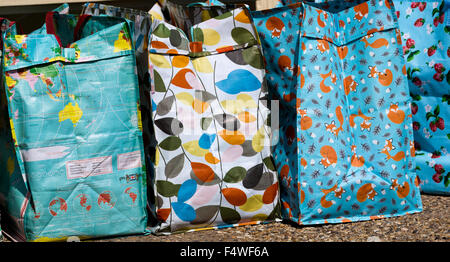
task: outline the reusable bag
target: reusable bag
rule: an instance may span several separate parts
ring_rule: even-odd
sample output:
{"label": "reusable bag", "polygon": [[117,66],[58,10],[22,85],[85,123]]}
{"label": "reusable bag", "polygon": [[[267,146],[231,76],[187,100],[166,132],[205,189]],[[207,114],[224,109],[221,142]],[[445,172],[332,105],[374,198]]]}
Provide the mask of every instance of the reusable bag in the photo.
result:
{"label": "reusable bag", "polygon": [[8,105],[10,129],[14,144],[9,144],[7,148],[15,149],[16,157],[7,159],[7,169],[1,173],[2,193],[5,197],[8,214],[13,223],[7,231],[15,240],[44,241],[63,240],[70,236],[82,238],[144,233],[147,224],[144,154],[140,124],[138,83],[130,22],[124,19],[104,16],[85,16],[61,15],[55,12],[48,12],[46,19],[45,30],[38,30],[28,36],[12,33],[4,38],[4,60],[5,94]]}
{"label": "reusable bag", "polygon": [[394,1],[395,7],[403,42],[403,49],[407,62],[406,66],[410,92],[412,99],[412,106],[414,139],[416,151],[416,170],[421,182],[420,186],[423,193],[450,195],[450,130],[448,126],[450,119],[450,34],[449,12],[450,2],[446,1],[424,1],[420,2],[406,1]]}
{"label": "reusable bag", "polygon": [[[148,185],[154,184],[154,170],[153,163],[155,155],[155,142],[153,126],[151,123],[150,82],[148,68],[148,39],[151,23],[151,15],[147,12],[133,9],[95,3],[85,3],[83,6],[82,14],[91,15],[105,15],[125,18],[133,21],[134,27],[133,42],[136,58],[140,95],[140,110],[142,121],[142,125],[144,148],[146,159],[145,163],[147,172],[147,179]],[[149,224],[153,226],[156,221],[155,206],[153,194],[153,186],[149,186],[148,198]]]}
{"label": "reusable bag", "polygon": [[280,135],[278,143],[273,147],[273,157],[279,174],[283,217],[300,224],[338,223],[404,215],[421,211],[422,207],[412,156],[414,152],[410,104],[404,60],[402,55],[400,34],[391,1],[354,1],[350,4],[340,0],[321,4],[304,2],[270,10],[253,12],[253,17],[259,33],[267,63],[267,76],[270,99],[280,100]]}
{"label": "reusable bag", "polygon": [[[8,113],[6,99],[0,96],[0,146],[3,146],[3,150],[0,150],[0,170],[7,170],[8,162],[7,163],[8,155],[14,155],[14,150],[7,146],[11,141],[11,139],[4,141],[7,136],[3,135],[8,133],[8,128],[6,123],[4,120],[8,119]],[[5,18],[0,18],[0,30],[1,36],[8,29],[11,33],[11,31],[15,30],[15,22],[9,20]],[[3,44],[2,39],[0,36],[0,86],[3,86],[3,82],[2,69],[2,58]],[[5,201],[5,196],[0,193],[0,223],[1,221],[1,215],[2,213],[1,206]],[[0,242],[3,238],[2,231],[0,226]],[[0,88],[0,95],[2,94],[2,90]],[[0,189],[2,186],[0,183]],[[7,149],[10,148],[10,150]]]}
{"label": "reusable bag", "polygon": [[[150,39],[150,73],[152,81],[152,99],[156,139],[158,140],[156,163],[157,214],[161,224],[155,233],[179,232],[209,228],[217,228],[272,221],[279,217],[278,182],[270,154],[269,136],[271,132],[263,59],[252,21],[246,8],[227,9],[223,7],[196,6],[184,7],[186,17],[172,11],[172,17],[176,18],[181,26],[192,24],[183,30],[163,21],[154,19]],[[203,21],[195,20],[202,15]],[[189,23],[182,20],[191,19]]]}

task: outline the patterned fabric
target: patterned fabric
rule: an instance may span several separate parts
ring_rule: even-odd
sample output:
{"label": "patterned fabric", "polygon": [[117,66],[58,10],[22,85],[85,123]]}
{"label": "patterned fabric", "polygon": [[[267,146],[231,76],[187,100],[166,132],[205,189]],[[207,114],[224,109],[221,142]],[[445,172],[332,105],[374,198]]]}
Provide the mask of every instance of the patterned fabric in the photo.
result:
{"label": "patterned fabric", "polygon": [[156,222],[155,201],[153,189],[154,179],[154,170],[153,163],[155,155],[156,144],[153,127],[151,123],[150,84],[148,69],[148,36],[150,31],[151,21],[151,17],[149,13],[139,10],[118,7],[95,3],[85,3],[83,6],[82,14],[95,15],[105,15],[125,18],[133,21],[134,28],[133,41],[135,51],[139,84],[140,96],[140,109],[142,118],[142,122],[144,145],[144,149],[146,157],[146,164],[148,188],[148,195],[149,225],[154,226]]}
{"label": "patterned fabric", "polygon": [[[273,220],[279,217],[278,182],[270,154],[269,135],[270,135],[269,116],[263,59],[248,10],[242,8],[224,12],[219,15],[196,24],[186,32],[163,21],[155,20],[151,36],[150,65],[152,84],[152,97],[155,131],[158,144],[156,165],[157,211],[161,224],[158,233],[177,232],[208,228],[219,228]],[[196,6],[189,9],[201,11],[208,8]]]}
{"label": "patterned fabric", "polygon": [[7,180],[8,189],[2,188],[9,214],[14,220],[16,228],[12,235],[19,235],[16,240],[41,241],[65,240],[68,236],[77,236],[81,238],[143,233],[147,224],[146,207],[145,168],[139,108],[138,81],[136,75],[136,65],[131,40],[130,25],[125,19],[102,16],[83,16],[61,15],[51,11],[46,17],[46,34],[40,30],[28,35],[12,34],[4,38],[4,67],[5,87],[9,116],[14,144],[7,144],[7,148],[15,149],[16,157],[7,161],[8,174],[2,174],[2,181]]}
{"label": "patterned fabric", "polygon": [[300,224],[338,223],[404,215],[421,211],[422,207],[413,158],[414,153],[410,101],[408,90],[405,63],[402,55],[400,34],[391,1],[374,1],[351,2],[335,1],[322,4],[302,3],[265,11],[254,12],[253,17],[259,32],[267,62],[267,75],[270,97],[279,100],[281,114],[279,143],[274,146],[273,157],[279,174],[283,217]]}
{"label": "patterned fabric", "polygon": [[450,195],[450,129],[448,125],[450,121],[450,35],[449,12],[450,2],[446,5],[445,1],[427,1],[423,2],[401,1],[394,1],[402,36],[404,53],[407,60],[407,72],[412,100],[413,125],[416,154],[416,170],[421,182],[421,190],[425,193]]}
{"label": "patterned fabric", "polygon": [[[0,146],[11,144],[11,137],[10,132],[9,125],[7,125],[8,114],[6,98],[2,94],[1,88],[0,89]],[[11,170],[11,166],[15,163],[9,162],[9,169],[8,166],[8,156],[14,155],[14,150],[10,147],[4,146],[0,153],[0,166],[1,170]],[[15,32],[15,22],[10,21],[4,18],[0,18],[0,34],[3,35],[3,33],[10,35],[12,31]],[[2,218],[1,215],[1,207],[5,205],[5,196],[1,192],[4,190],[0,190],[0,222]],[[2,61],[3,40],[0,36],[0,64],[1,65]],[[0,88],[1,87],[3,86],[3,81],[2,72],[3,68],[0,66]],[[0,225],[0,242],[3,238],[2,231]],[[0,179],[0,188],[3,188],[4,186]]]}

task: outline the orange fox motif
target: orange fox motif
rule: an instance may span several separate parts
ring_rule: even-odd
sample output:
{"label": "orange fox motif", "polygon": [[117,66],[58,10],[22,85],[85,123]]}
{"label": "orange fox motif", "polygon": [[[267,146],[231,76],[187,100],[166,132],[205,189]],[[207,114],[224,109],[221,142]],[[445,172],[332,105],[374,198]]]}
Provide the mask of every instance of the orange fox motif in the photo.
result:
{"label": "orange fox motif", "polygon": [[322,80],[320,84],[320,88],[322,92],[327,93],[331,91],[333,89],[329,86],[325,85],[325,80],[329,77],[331,77],[331,80],[334,85],[336,82],[336,75],[333,74],[331,69],[330,68],[330,72],[326,74],[320,74],[320,75],[322,78]]}
{"label": "orange fox motif", "polygon": [[387,117],[394,123],[399,124],[403,123],[403,122],[405,118],[405,112],[400,109],[399,110],[398,104],[391,104],[389,110],[386,110]]}
{"label": "orange fox motif", "polygon": [[[298,76],[300,73],[300,68],[297,64],[297,66],[291,66],[292,63],[290,58],[288,56],[284,55],[283,55],[279,57],[278,62],[278,66],[281,71],[284,72],[287,70],[291,71],[293,74]],[[301,77],[303,77],[302,75]]]}
{"label": "orange fox motif", "polygon": [[276,17],[270,17],[267,21],[266,23],[266,27],[271,33],[272,38],[280,38],[281,33],[284,31],[285,31],[285,26],[282,20]]}
{"label": "orange fox motif", "polygon": [[365,2],[363,3],[358,5],[353,8],[355,12],[355,16],[354,19],[358,19],[356,20],[360,21],[365,17],[368,15],[369,7],[367,2]]}
{"label": "orange fox motif", "polygon": [[320,153],[322,157],[321,161],[320,159],[320,164],[321,164],[325,167],[323,168],[328,168],[328,167],[336,164],[337,162],[337,156],[336,152],[333,147],[329,146],[326,145],[321,148]]}
{"label": "orange fox motif", "polygon": [[317,48],[322,54],[330,49],[328,41],[320,39],[318,39],[317,42],[318,42],[317,44]]}
{"label": "orange fox motif", "polygon": [[356,154],[356,145],[352,145],[352,152],[354,153],[352,157],[351,158],[351,166],[358,167],[364,166],[365,160],[363,157]]}
{"label": "orange fox motif", "polygon": [[393,79],[393,75],[391,70],[389,69],[384,70],[384,72],[381,72],[377,70],[376,66],[369,66],[370,73],[368,74],[368,78],[378,78],[379,83],[384,86],[388,86],[392,83]]}
{"label": "orange fox motif", "polygon": [[356,87],[358,86],[358,83],[355,81],[353,76],[347,76],[343,81],[345,95],[347,95],[351,92],[349,91],[356,91]]}
{"label": "orange fox motif", "polygon": [[335,110],[336,116],[340,124],[339,128],[335,125],[335,121],[334,120],[329,124],[325,124],[326,130],[332,133],[337,137],[338,137],[339,132],[343,131],[343,125],[344,121],[343,116],[341,111],[342,107],[341,106],[337,106]]}
{"label": "orange fox motif", "polygon": [[357,199],[359,202],[363,202],[367,200],[367,199],[374,200],[374,199],[377,194],[377,193],[374,188],[376,188],[371,183],[367,183],[360,187],[357,192]]}
{"label": "orange fox motif", "polygon": [[322,12],[325,19],[325,20],[328,18],[328,14],[322,10],[316,9],[317,13],[318,13],[317,20],[318,25],[323,28],[326,26],[325,22],[322,20],[321,19],[320,14],[321,16]]}
{"label": "orange fox motif", "polygon": [[415,155],[415,148],[414,143],[411,139],[410,142],[410,152],[412,157],[415,157],[416,153]]}
{"label": "orange fox motif", "polygon": [[278,61],[278,65],[279,69],[283,72],[286,72],[286,70],[291,70],[291,60],[288,56],[284,55],[283,55],[279,57]]}
{"label": "orange fox motif", "polygon": [[342,60],[347,56],[348,52],[348,47],[346,46],[342,46],[344,47],[337,47],[337,51],[340,59]]}
{"label": "orange fox motif", "polygon": [[385,141],[385,145],[381,151],[379,151],[383,154],[386,154],[386,160],[392,159],[393,160],[398,162],[405,158],[405,152],[401,151],[399,152],[395,155],[391,155],[389,152],[395,149],[395,148],[392,143],[393,138],[392,140],[392,138]]}
{"label": "orange fox motif", "polygon": [[364,42],[366,49],[369,46],[375,49],[376,49],[380,48],[384,46],[389,47],[389,41],[383,38],[378,39],[371,43],[369,43],[367,39],[370,37],[366,36],[362,38],[361,41]]}
{"label": "orange fox motif", "polygon": [[321,189],[321,190],[324,195],[321,199],[320,202],[322,206],[322,207],[327,208],[331,207],[334,203],[334,201],[332,201],[326,200],[327,195],[333,192],[334,192],[335,196],[336,197],[340,199],[342,198],[342,194],[346,191],[341,187],[340,186],[339,190],[336,183],[332,188],[328,189]]}
{"label": "orange fox motif", "polygon": [[289,218],[292,218],[292,214],[290,206],[287,202],[283,201],[282,200],[283,207],[288,210],[288,214]]}
{"label": "orange fox motif", "polygon": [[398,197],[402,199],[408,196],[409,195],[410,187],[409,183],[406,181],[404,181],[404,183],[402,185],[398,184],[398,179],[391,179],[391,183],[392,181],[390,188],[392,190],[396,190],[397,192]]}
{"label": "orange fox motif", "polygon": [[358,114],[351,114],[349,118],[349,122],[350,126],[354,128],[356,127],[355,118],[359,117],[363,119],[363,121],[360,125],[362,131],[365,130],[370,131],[371,125],[372,124],[368,121],[372,119],[372,117],[367,116],[362,113],[361,109],[358,109]]}

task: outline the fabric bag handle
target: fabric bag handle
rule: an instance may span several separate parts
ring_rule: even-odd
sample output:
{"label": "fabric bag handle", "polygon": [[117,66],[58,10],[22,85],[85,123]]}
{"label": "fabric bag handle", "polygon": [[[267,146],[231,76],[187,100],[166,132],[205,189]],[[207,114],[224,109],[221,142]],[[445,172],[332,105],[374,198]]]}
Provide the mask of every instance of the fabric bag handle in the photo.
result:
{"label": "fabric bag handle", "polygon": [[[47,12],[45,20],[47,34],[51,34],[54,35],[60,46],[63,47],[61,40],[61,38],[57,35],[56,30],[56,25],[54,19],[55,15],[59,15],[59,13],[54,11],[50,11],[52,12]],[[80,15],[74,30],[74,41],[80,40],[79,39],[82,28],[90,17],[92,16],[90,15]]]}

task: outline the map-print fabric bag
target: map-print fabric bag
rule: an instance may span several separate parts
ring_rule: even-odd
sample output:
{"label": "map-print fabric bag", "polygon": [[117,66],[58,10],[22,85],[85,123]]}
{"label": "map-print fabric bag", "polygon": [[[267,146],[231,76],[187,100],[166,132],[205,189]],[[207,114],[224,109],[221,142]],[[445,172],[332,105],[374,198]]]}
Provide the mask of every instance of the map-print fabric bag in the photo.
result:
{"label": "map-print fabric bag", "polygon": [[336,1],[320,4],[305,2],[265,11],[259,11],[252,14],[260,35],[267,64],[267,78],[271,99],[280,99],[280,142],[274,146],[273,157],[279,174],[283,217],[300,224],[340,223],[403,215],[422,211],[422,207],[413,158],[414,152],[410,103],[404,59],[402,55],[400,34],[391,1],[346,1]]}
{"label": "map-print fabric bag", "polygon": [[[85,3],[83,6],[82,14],[93,15],[106,15],[116,17],[121,17],[133,21],[134,27],[133,42],[135,51],[138,74],[140,97],[140,105],[142,121],[144,148],[146,159],[146,168],[148,175],[147,180],[149,185],[151,185],[154,178],[153,160],[155,155],[155,142],[153,126],[151,123],[150,82],[148,68],[148,39],[151,23],[151,15],[147,12],[140,10],[133,9],[95,3]],[[150,197],[148,202],[149,208],[149,223],[152,224],[156,222],[156,214],[152,214],[155,209],[154,197]],[[149,196],[153,195],[152,191],[147,193]],[[146,189],[151,191],[153,188],[151,186]]]}
{"label": "map-print fabric bag", "polygon": [[449,11],[450,1],[423,1],[419,2],[394,0],[394,3],[402,36],[403,49],[405,56],[409,87],[412,99],[412,106],[414,139],[416,151],[416,172],[420,180],[420,187],[423,193],[450,195],[450,189],[450,77],[450,15]]}
{"label": "map-print fabric bag", "polygon": [[10,123],[14,144],[8,145],[16,151],[16,157],[7,158],[7,172],[2,172],[2,193],[6,200],[6,208],[14,223],[10,232],[14,239],[22,241],[52,241],[63,240],[71,236],[82,238],[144,233],[147,224],[146,203],[145,172],[142,133],[140,129],[139,96],[136,63],[131,38],[131,23],[124,19],[104,16],[74,16],[49,12],[46,17],[45,29],[26,35],[11,34],[4,37],[3,61],[5,84],[3,88],[8,105],[9,118],[5,122]]}
{"label": "map-print fabric bag", "polygon": [[[0,89],[0,146],[2,146],[3,150],[0,150],[0,172],[7,172],[8,160],[8,156],[15,155],[14,149],[10,146],[12,141],[11,140],[10,130],[7,121],[9,119],[8,114],[6,98],[3,97],[2,89]],[[2,36],[4,32],[8,31],[9,33],[14,31],[16,26],[14,22],[9,20],[5,18],[0,17],[0,33]],[[2,71],[3,67],[1,66],[2,58],[2,54],[3,46],[2,39],[0,36],[0,86],[3,87],[3,80]],[[2,193],[1,194],[2,190],[0,190],[0,221],[1,221],[2,208],[1,207],[4,206],[5,201],[5,197]],[[0,242],[3,237],[1,227],[0,225]],[[6,186],[2,184],[0,179],[0,188]]]}
{"label": "map-print fabric bag", "polygon": [[278,184],[277,176],[271,159],[269,137],[271,131],[263,62],[260,46],[247,8],[226,9],[222,7],[207,7],[197,5],[185,8],[188,19],[201,14],[204,19],[183,30],[163,21],[154,18],[150,40],[150,73],[152,81],[152,100],[156,138],[158,142],[156,164],[157,215],[162,225],[155,231],[160,234],[189,231],[208,228],[217,228],[273,221],[279,217]]}

